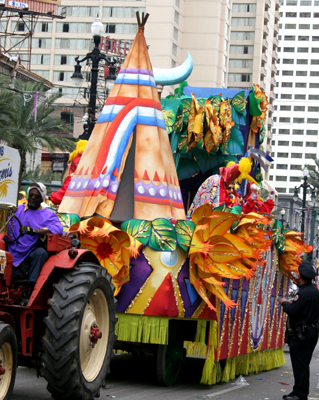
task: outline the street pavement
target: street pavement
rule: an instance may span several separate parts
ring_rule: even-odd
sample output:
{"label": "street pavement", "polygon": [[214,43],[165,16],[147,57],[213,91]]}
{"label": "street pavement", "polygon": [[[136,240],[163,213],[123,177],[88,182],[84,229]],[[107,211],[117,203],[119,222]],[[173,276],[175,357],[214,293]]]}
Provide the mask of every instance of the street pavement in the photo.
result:
{"label": "street pavement", "polygon": [[[249,385],[245,386],[237,386],[235,380],[228,383],[206,386],[199,384],[203,361],[196,359],[186,359],[179,376],[178,382],[172,387],[166,388],[158,385],[156,377],[156,365],[152,358],[142,358],[137,360],[130,355],[125,354],[115,356],[111,363],[111,373],[108,378],[106,388],[102,389],[100,399],[107,400],[111,399],[128,400],[189,400],[204,399],[221,400],[280,400],[283,395],[292,392],[293,376],[288,349],[285,348],[286,365],[271,371],[245,377]],[[37,379],[35,370],[24,368],[18,368],[16,383],[11,400],[50,400],[50,395],[46,390],[46,383],[43,378]],[[319,383],[319,343],[315,350],[311,366],[310,399],[319,400],[319,388],[315,389]],[[289,384],[284,386],[283,382]]]}

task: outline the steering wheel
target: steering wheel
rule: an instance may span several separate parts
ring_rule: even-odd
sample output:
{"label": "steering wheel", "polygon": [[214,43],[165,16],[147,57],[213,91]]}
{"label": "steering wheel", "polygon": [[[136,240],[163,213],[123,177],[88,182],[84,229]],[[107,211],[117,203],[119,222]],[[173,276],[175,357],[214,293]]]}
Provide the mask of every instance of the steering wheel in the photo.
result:
{"label": "steering wheel", "polygon": [[[13,214],[9,217],[8,222],[8,226],[10,223],[14,216],[16,221],[17,219],[17,221],[19,225],[19,232],[20,232],[18,236],[16,237],[12,237],[12,235],[10,236],[7,232],[6,237],[7,237],[10,239],[5,241],[8,243],[13,243],[19,239],[22,235],[22,232],[21,234],[20,229],[22,226],[21,222],[17,216],[14,215],[16,214]],[[13,231],[13,226],[12,229]],[[10,227],[8,230],[9,231]],[[11,225],[12,227],[12,224]]]}

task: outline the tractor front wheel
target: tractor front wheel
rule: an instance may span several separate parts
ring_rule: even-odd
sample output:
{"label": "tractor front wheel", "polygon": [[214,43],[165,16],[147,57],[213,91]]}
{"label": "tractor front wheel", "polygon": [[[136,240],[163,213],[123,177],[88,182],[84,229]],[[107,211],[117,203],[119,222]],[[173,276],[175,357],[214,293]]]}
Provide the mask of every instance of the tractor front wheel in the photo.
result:
{"label": "tractor front wheel", "polygon": [[9,400],[11,396],[13,389],[16,375],[16,371],[18,362],[17,343],[15,332],[13,328],[9,325],[3,322],[0,322],[0,400]]}
{"label": "tractor front wheel", "polygon": [[116,317],[115,312],[114,286],[111,282],[111,277],[103,267],[89,263],[77,264],[74,269],[65,273],[60,280],[58,284],[54,285],[54,291],[48,315],[45,320],[47,328],[43,340],[45,348],[43,359],[45,367],[44,376],[48,383],[47,388],[54,399],[75,400],[90,400],[97,396],[108,372],[114,341],[116,337],[115,332]]}

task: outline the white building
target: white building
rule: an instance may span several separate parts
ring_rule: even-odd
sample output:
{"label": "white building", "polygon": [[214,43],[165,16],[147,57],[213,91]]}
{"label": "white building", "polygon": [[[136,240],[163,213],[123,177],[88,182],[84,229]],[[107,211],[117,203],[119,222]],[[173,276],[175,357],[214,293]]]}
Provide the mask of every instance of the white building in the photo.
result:
{"label": "white building", "polygon": [[277,68],[278,70],[276,78],[277,82],[274,121],[272,143],[272,152],[275,162],[270,174],[270,180],[279,193],[294,193],[294,187],[301,183],[303,169],[306,164],[314,164],[312,157],[319,158],[318,140],[319,126],[319,96],[318,92],[319,84],[319,1],[311,0],[286,0],[280,10],[281,14],[280,23],[279,47],[278,51],[279,57]]}

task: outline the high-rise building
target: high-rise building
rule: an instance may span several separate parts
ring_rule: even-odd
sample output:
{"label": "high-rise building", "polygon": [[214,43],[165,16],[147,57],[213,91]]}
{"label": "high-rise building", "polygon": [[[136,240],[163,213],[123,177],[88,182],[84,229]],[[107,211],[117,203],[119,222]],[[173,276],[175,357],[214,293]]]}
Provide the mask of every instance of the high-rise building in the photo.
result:
{"label": "high-rise building", "polygon": [[[269,150],[273,108],[278,36],[279,8],[282,0],[143,0],[112,0],[93,0],[89,2],[82,0],[61,0],[61,4],[58,8],[58,14],[64,13],[66,19],[38,22],[32,42],[31,70],[55,84],[54,90],[62,95],[59,101],[62,107],[69,107],[88,103],[82,98],[89,95],[89,89],[90,66],[83,66],[82,70],[85,78],[81,92],[72,86],[71,77],[73,73],[76,55],[82,57],[93,48],[91,24],[98,14],[103,22],[105,34],[102,39],[102,51],[106,50],[117,58],[120,64],[128,50],[137,31],[136,11],[151,14],[144,30],[153,67],[164,68],[172,68],[181,64],[189,51],[194,61],[194,69],[187,81],[191,86],[250,88],[254,82],[264,89],[270,101],[267,123],[267,135],[263,144],[265,151]],[[74,113],[74,131],[76,137],[83,132],[82,119],[84,112],[83,108]],[[173,92],[174,88],[164,88],[163,96]],[[101,94],[104,93],[103,83],[99,88]],[[21,25],[19,29],[23,31],[28,28]],[[16,35],[13,40],[19,40]]]}
{"label": "high-rise building", "polygon": [[272,152],[275,162],[270,174],[271,181],[279,193],[294,194],[294,186],[300,186],[303,168],[307,165],[314,165],[313,157],[318,158],[319,110],[318,100],[319,76],[319,1],[309,0],[286,0],[281,10],[279,45],[279,58],[277,66],[277,84],[275,106],[275,112],[272,142]]}

